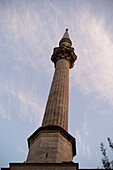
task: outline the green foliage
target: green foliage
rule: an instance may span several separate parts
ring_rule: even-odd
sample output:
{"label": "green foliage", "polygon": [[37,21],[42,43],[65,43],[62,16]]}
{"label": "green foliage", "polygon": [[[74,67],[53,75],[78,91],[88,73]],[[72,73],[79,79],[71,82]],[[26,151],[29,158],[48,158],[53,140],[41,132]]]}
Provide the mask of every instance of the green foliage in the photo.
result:
{"label": "green foliage", "polygon": [[[113,159],[111,162],[109,159],[106,152],[106,148],[105,148],[103,143],[101,143],[100,146],[101,151],[103,156],[102,160],[103,168],[106,169],[113,169]],[[113,152],[113,144],[110,138],[107,138],[109,145],[109,146]]]}

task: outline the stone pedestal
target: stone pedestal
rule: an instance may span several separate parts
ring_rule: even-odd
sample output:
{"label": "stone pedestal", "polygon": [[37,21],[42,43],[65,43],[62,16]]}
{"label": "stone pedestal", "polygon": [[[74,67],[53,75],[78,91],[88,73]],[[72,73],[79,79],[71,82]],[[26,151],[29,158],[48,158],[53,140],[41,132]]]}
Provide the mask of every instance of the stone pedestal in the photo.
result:
{"label": "stone pedestal", "polygon": [[28,140],[29,150],[29,152],[26,163],[58,163],[67,162],[71,162],[76,153],[76,149],[75,138],[74,138],[66,131],[62,128],[58,126],[49,126],[45,127],[41,127],[35,132],[31,136]]}

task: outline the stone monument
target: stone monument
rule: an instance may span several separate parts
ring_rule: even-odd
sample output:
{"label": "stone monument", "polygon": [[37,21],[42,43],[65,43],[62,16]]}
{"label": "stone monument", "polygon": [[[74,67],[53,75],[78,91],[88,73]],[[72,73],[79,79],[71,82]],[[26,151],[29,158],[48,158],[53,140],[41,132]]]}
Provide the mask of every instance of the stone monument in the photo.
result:
{"label": "stone monument", "polygon": [[27,160],[23,163],[10,163],[10,167],[8,168],[2,168],[2,170],[8,169],[13,170],[53,170],[59,169],[60,170],[74,170],[78,169],[78,164],[73,162],[73,158],[76,154],[76,145],[75,138],[68,133],[68,113],[69,91],[69,69],[71,69],[74,65],[75,60],[76,61],[77,57],[72,46],[72,43],[69,37],[68,30],[67,28],[66,30],[63,37],[60,41],[59,43],[59,47],[54,48],[53,54],[51,57],[52,62],[53,62],[55,67],[55,71],[50,91],[45,111],[43,119],[42,126],[37,129],[28,139],[29,152],[28,153]]}

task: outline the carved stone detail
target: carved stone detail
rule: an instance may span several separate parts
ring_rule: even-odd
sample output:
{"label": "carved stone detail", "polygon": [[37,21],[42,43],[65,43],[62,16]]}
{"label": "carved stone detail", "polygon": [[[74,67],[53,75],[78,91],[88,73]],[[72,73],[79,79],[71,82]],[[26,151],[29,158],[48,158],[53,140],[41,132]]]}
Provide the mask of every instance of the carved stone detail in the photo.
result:
{"label": "carved stone detail", "polygon": [[56,62],[60,59],[64,59],[68,60],[70,64],[70,68],[72,68],[74,65],[74,63],[77,58],[76,54],[74,52],[74,48],[72,47],[67,46],[63,44],[64,45],[62,45],[59,47],[54,48],[53,55],[52,54],[51,59],[54,63],[56,68]]}

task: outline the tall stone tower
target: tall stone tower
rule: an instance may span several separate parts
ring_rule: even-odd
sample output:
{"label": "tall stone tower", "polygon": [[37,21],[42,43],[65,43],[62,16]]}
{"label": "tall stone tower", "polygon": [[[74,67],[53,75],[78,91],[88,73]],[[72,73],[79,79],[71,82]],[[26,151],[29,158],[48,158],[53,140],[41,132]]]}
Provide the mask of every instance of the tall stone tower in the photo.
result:
{"label": "tall stone tower", "polygon": [[78,169],[78,164],[72,162],[73,158],[76,154],[76,147],[75,138],[71,136],[68,132],[68,113],[69,91],[69,69],[71,69],[74,65],[74,63],[77,58],[77,57],[74,52],[74,48],[72,47],[72,43],[69,37],[68,30],[67,28],[66,30],[63,37],[60,41],[59,43],[59,47],[54,48],[53,55],[52,54],[51,59],[53,62],[55,67],[55,71],[50,91],[45,111],[43,119],[42,126],[35,131],[28,139],[29,152],[28,153],[27,159],[24,163],[18,164],[12,163],[10,169],[22,170],[26,169],[27,170],[31,169],[44,170],[46,169],[51,170],[62,169],[68,170],[66,169],[71,169],[73,170]]}
{"label": "tall stone tower", "polygon": [[72,161],[73,157],[76,153],[75,140],[68,132],[68,113],[69,91],[69,68],[72,68],[77,57],[74,52],[74,49],[70,46],[72,46],[72,43],[69,37],[68,33],[68,29],[66,29],[66,31],[63,37],[59,43],[59,47],[55,48],[52,56],[51,59],[54,63],[55,67],[55,71],[47,103],[43,120],[42,125],[28,140],[29,146],[29,152],[27,160],[27,162],[49,163],[57,163],[68,162]]}

